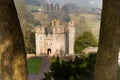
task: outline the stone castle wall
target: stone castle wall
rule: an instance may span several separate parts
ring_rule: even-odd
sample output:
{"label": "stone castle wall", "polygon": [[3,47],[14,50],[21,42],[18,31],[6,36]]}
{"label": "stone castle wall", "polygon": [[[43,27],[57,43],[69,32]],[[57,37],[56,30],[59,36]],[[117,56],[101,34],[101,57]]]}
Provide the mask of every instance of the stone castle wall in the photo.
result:
{"label": "stone castle wall", "polygon": [[69,22],[68,27],[64,26],[62,26],[60,25],[60,21],[58,20],[53,20],[52,23],[52,34],[49,33],[48,32],[46,36],[45,28],[43,27],[38,28],[35,30],[36,34],[35,32],[36,38],[36,55],[41,56],[48,55],[52,56],[53,55],[60,55],[60,53],[63,54],[65,54],[69,52],[69,54],[74,54],[74,44],[75,32],[74,23],[73,21]]}
{"label": "stone castle wall", "polygon": [[60,54],[61,50],[62,50],[64,54],[65,50],[65,34],[53,34],[53,53],[56,54]]}

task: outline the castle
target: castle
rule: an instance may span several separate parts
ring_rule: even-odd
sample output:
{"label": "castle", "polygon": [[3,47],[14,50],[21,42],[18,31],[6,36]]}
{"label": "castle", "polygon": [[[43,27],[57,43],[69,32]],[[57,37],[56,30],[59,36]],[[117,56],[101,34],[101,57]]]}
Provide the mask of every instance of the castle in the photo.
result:
{"label": "castle", "polygon": [[35,32],[36,44],[36,55],[39,56],[44,56],[48,55],[49,56],[58,55],[73,54],[74,54],[74,46],[75,36],[75,32],[74,21],[70,21],[67,25],[67,26],[60,25],[60,20],[56,19],[55,18],[52,22],[52,26],[47,27],[47,26],[45,27],[41,26],[43,27],[39,27],[35,28]]}

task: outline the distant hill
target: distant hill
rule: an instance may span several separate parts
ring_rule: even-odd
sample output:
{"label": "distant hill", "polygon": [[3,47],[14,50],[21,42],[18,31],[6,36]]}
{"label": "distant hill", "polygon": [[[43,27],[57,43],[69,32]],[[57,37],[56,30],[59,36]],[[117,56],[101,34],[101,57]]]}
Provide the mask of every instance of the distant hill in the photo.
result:
{"label": "distant hill", "polygon": [[39,6],[45,3],[45,2],[52,3],[58,3],[62,5],[66,3],[74,3],[80,7],[86,7],[90,6],[88,7],[102,8],[102,0],[25,0],[25,2],[29,5]]}
{"label": "distant hill", "polygon": [[25,0],[25,2],[29,5],[40,6],[46,2],[46,0]]}
{"label": "distant hill", "polygon": [[60,4],[69,3],[74,3],[80,6],[81,7],[85,7],[89,6],[92,7],[96,7],[101,8],[102,6],[102,0],[45,0],[50,3],[50,2],[57,3],[62,3]]}
{"label": "distant hill", "polygon": [[[26,3],[30,11],[36,11],[40,8],[38,7],[42,7],[40,6],[46,3],[46,2],[50,4],[51,3],[55,4],[56,3],[57,3],[61,6],[66,5],[67,7],[67,4],[72,4],[78,6],[80,9],[81,10],[77,9],[81,12],[90,12],[95,13],[98,8],[100,8],[101,10],[102,6],[102,0],[24,0]],[[70,9],[74,10],[75,9],[72,9],[69,5],[68,9],[69,7],[69,11]],[[77,13],[75,11],[73,12]],[[18,0],[14,0],[16,1]]]}

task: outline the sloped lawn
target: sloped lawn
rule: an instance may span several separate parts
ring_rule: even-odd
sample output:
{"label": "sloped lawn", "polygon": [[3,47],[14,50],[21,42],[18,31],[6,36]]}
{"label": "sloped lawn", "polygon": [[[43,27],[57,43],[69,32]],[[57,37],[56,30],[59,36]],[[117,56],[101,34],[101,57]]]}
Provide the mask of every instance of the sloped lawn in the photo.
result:
{"label": "sloped lawn", "polygon": [[31,74],[37,74],[41,71],[40,70],[42,59],[40,58],[31,58],[27,60],[28,69],[28,73]]}

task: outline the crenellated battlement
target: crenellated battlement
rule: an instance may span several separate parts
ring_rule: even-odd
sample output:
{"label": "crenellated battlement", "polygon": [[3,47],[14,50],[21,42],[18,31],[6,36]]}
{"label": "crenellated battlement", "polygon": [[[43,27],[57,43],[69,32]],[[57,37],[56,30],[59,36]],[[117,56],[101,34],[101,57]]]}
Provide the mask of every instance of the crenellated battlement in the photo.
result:
{"label": "crenellated battlement", "polygon": [[[35,29],[35,32],[40,33],[45,33],[49,32],[49,30],[52,30],[53,35],[55,33],[61,34],[59,33],[64,33],[68,32],[68,28],[70,27],[74,27],[74,21],[70,21],[67,26],[61,25],[60,24],[60,20],[59,19],[55,19],[53,20],[52,21],[52,26],[50,28],[52,29],[48,29],[48,28],[44,26],[38,27]],[[48,32],[46,32],[46,31],[47,31]]]}
{"label": "crenellated battlement", "polygon": [[53,56],[51,55],[60,55],[60,51],[62,50],[63,54],[74,54],[74,48],[75,32],[74,21],[70,21],[66,27],[66,25],[62,25],[60,24],[60,20],[58,19],[54,19],[52,22],[52,26],[47,26],[49,27],[44,26],[38,27],[35,29],[36,39],[36,53],[37,55],[41,55],[41,54]]}
{"label": "crenellated battlement", "polygon": [[72,19],[68,24],[68,27],[75,27],[74,22]]}
{"label": "crenellated battlement", "polygon": [[43,28],[42,26],[40,27],[35,28],[35,32],[37,33],[41,33],[44,34],[45,32],[44,26]]}
{"label": "crenellated battlement", "polygon": [[52,27],[60,27],[60,20],[59,19],[56,19],[52,20]]}

